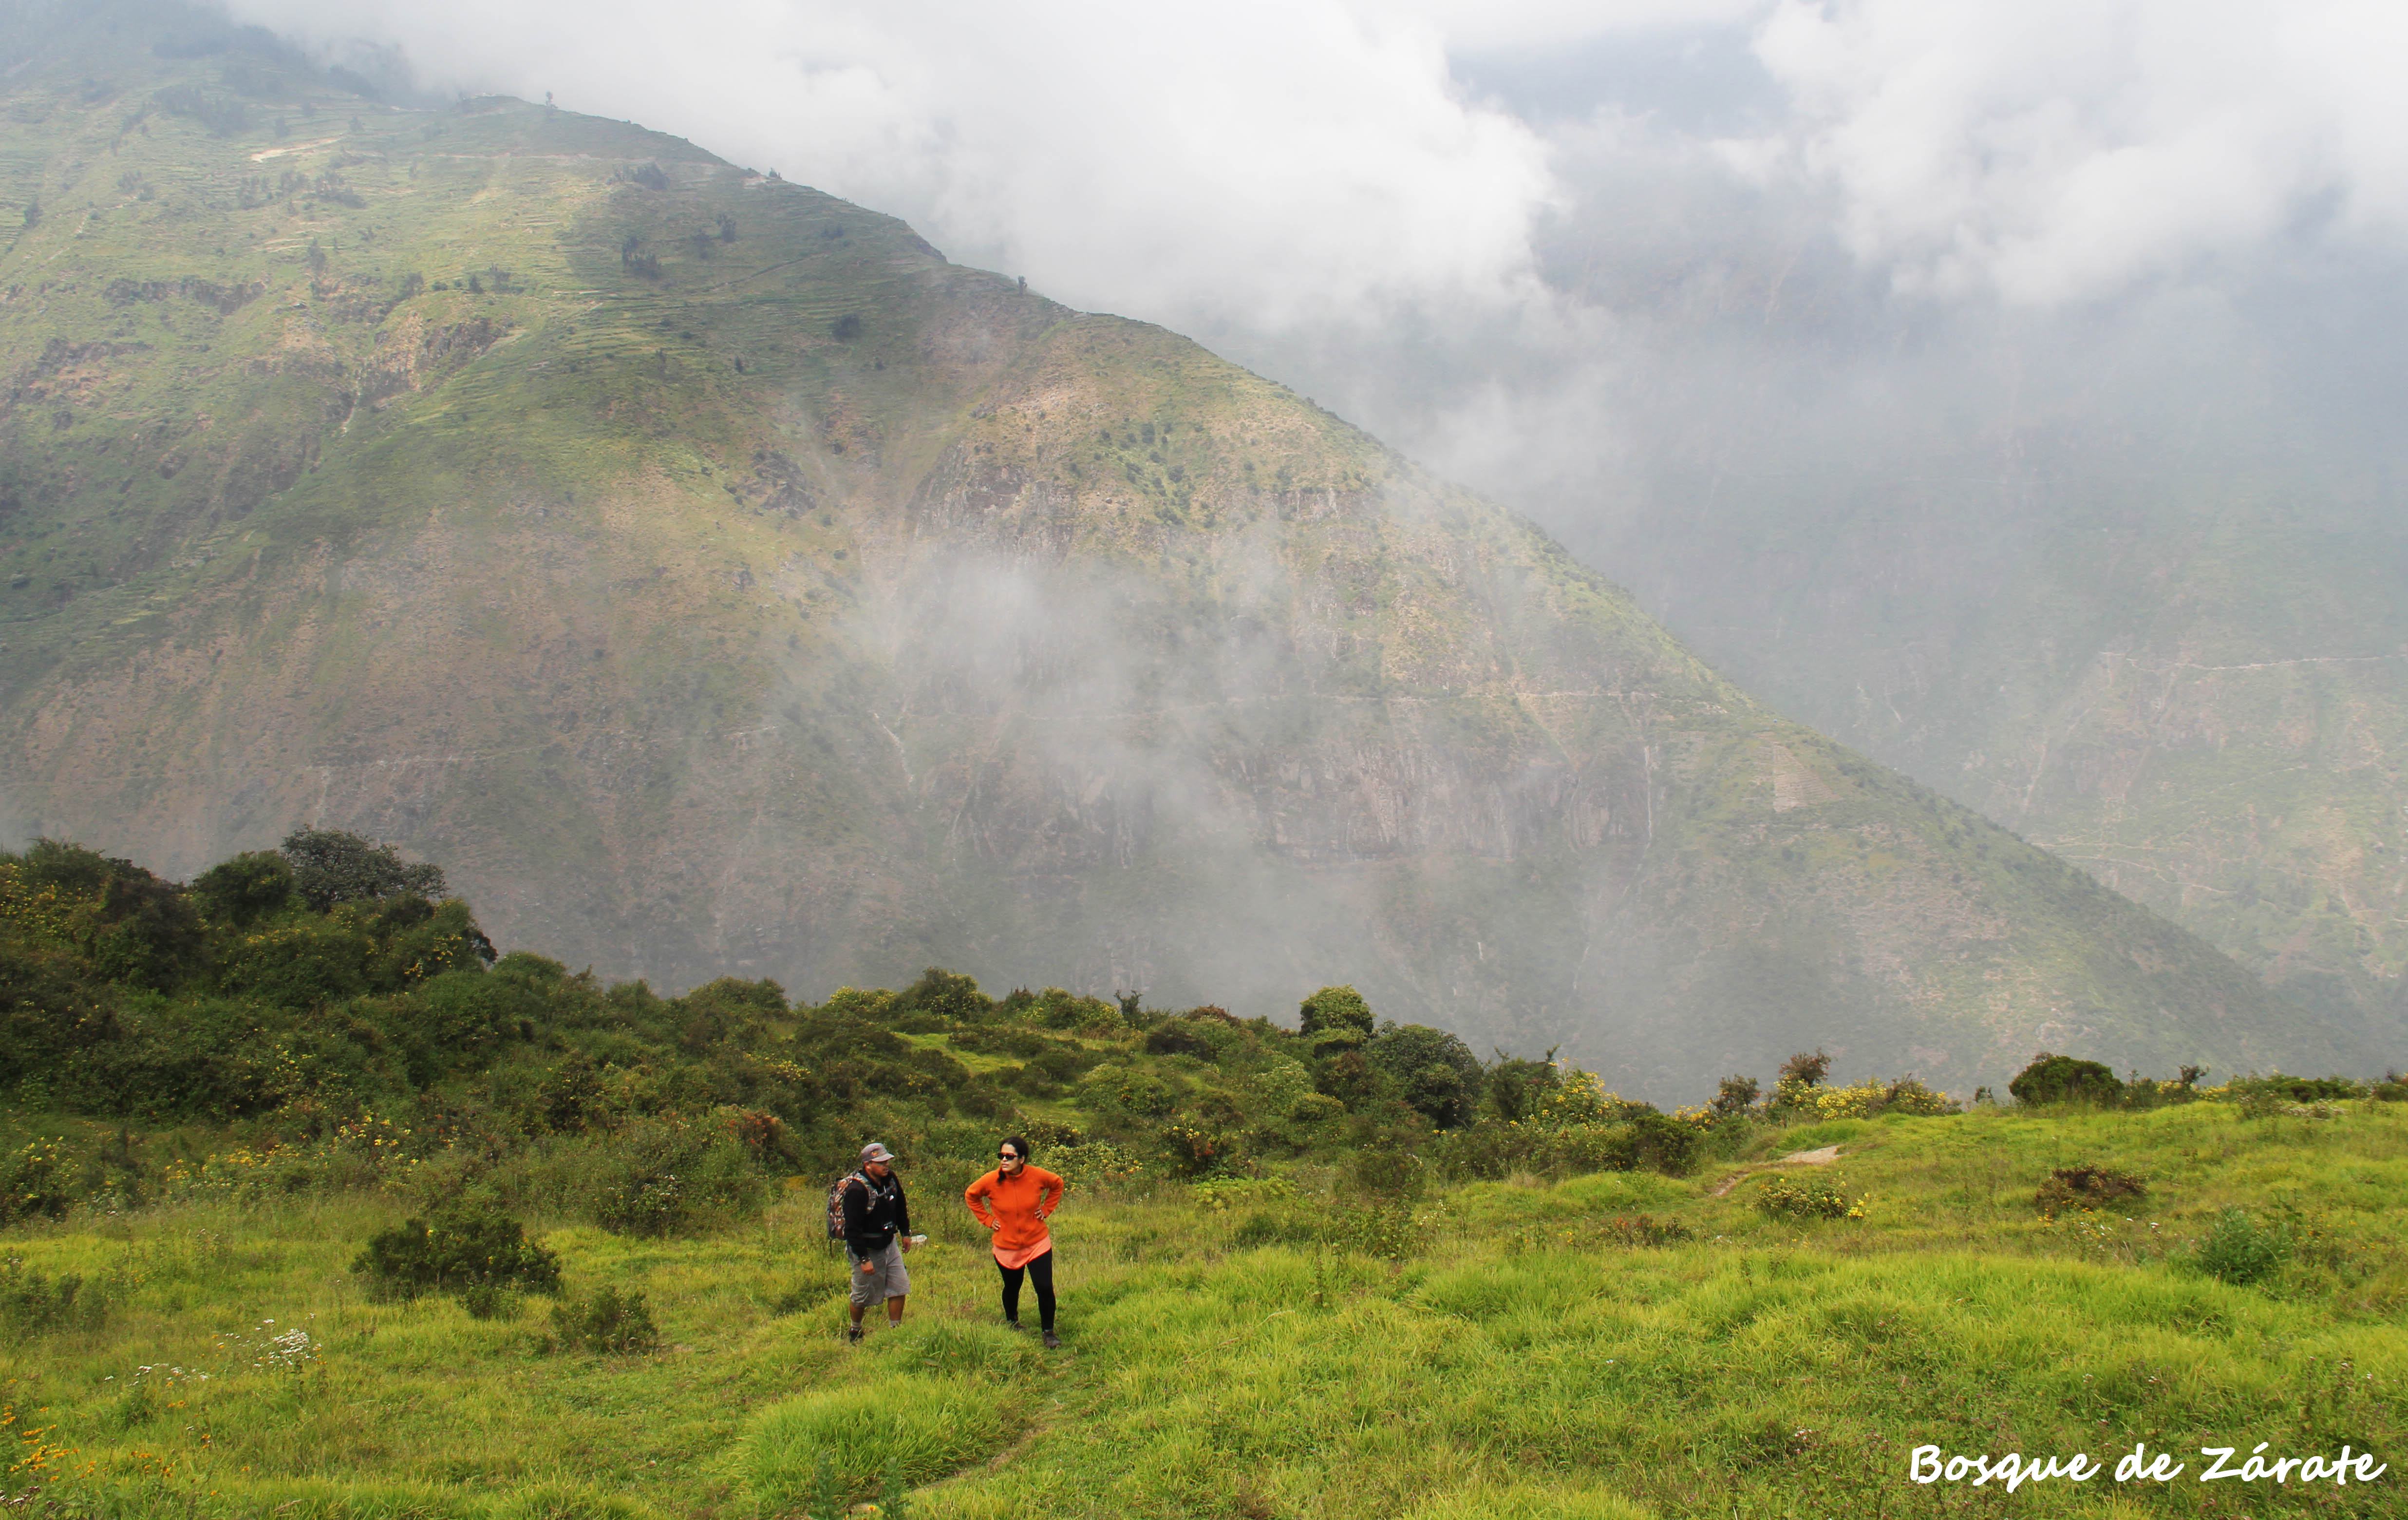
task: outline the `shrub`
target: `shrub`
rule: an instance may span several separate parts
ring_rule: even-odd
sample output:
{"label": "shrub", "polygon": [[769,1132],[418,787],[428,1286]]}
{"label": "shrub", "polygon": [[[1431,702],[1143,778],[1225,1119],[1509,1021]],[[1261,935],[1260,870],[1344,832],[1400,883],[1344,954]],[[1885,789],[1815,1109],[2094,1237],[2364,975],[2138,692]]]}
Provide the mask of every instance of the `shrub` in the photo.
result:
{"label": "shrub", "polygon": [[1349,1030],[1364,1040],[1371,1036],[1375,1024],[1374,1015],[1359,993],[1352,985],[1322,987],[1300,1004],[1300,1033],[1308,1038],[1326,1030]]}
{"label": "shrub", "polygon": [[472,1284],[460,1294],[460,1302],[471,1317],[483,1321],[517,1319],[523,1309],[521,1295],[512,1288],[497,1283],[480,1283]]}
{"label": "shrub", "polygon": [[891,1010],[896,1015],[919,1011],[959,1023],[976,1022],[989,1017],[996,1005],[982,994],[973,977],[931,967],[924,970],[923,976],[897,995]]}
{"label": "shrub", "polygon": [[1403,1200],[1418,1197],[1423,1188],[1425,1169],[1418,1156],[1391,1146],[1376,1146],[1358,1151],[1345,1167],[1343,1179],[1346,1189],[1358,1196],[1372,1199]]}
{"label": "shrub", "polygon": [[[1091,1140],[1081,1143],[1058,1144],[1043,1155],[1043,1164],[1073,1185],[1107,1187],[1125,1184],[1143,1175],[1143,1165],[1138,1157],[1106,1140]],[[1036,1122],[1024,1126],[1033,1144],[1046,1143],[1038,1139]]]}
{"label": "shrub", "polygon": [[1195,1179],[1209,1176],[1227,1166],[1239,1152],[1235,1140],[1217,1130],[1193,1125],[1175,1123],[1164,1126],[1159,1134],[1168,1162],[1176,1174]]}
{"label": "shrub", "polygon": [[1944,1094],[1933,1092],[1913,1076],[1890,1082],[1870,1078],[1849,1087],[1818,1089],[1803,1095],[1792,1107],[1794,1111],[1820,1119],[1868,1118],[1889,1112],[1925,1116],[1957,1112],[1959,1107]]}
{"label": "shrub", "polygon": [[1423,1243],[1426,1236],[1415,1225],[1410,1210],[1399,1203],[1373,1205],[1335,1209],[1324,1216],[1320,1228],[1321,1239],[1330,1249],[1398,1261],[1413,1254]]}
{"label": "shrub", "polygon": [[1758,1209],[1770,1215],[1798,1219],[1836,1219],[1847,1217],[1852,1207],[1848,1198],[1835,1181],[1818,1176],[1798,1177],[1777,1175],[1768,1178],[1757,1189],[1754,1201]]}
{"label": "shrub", "polygon": [[1024,1120],[1021,1128],[1022,1136],[1034,1147],[1046,1149],[1078,1147],[1085,1143],[1085,1138],[1076,1126],[1066,1122],[1040,1118]]}
{"label": "shrub", "polygon": [[[1635,1127],[1627,1123],[1575,1123],[1554,1128],[1542,1123],[1483,1119],[1469,1126],[1440,1135],[1428,1148],[1432,1167],[1448,1178],[1498,1180],[1520,1171],[1552,1179],[1610,1170],[1631,1171],[1642,1163]],[[1657,1153],[1677,1154],[1684,1140],[1667,1138]]]}
{"label": "shrub", "polygon": [[1487,1070],[1484,1092],[1488,1105],[1498,1118],[1512,1122],[1532,1116],[1558,1084],[1561,1074],[1554,1063],[1553,1049],[1543,1061],[1501,1055]]}
{"label": "shrub", "polygon": [[2147,1185],[2140,1177],[2108,1169],[2089,1166],[2056,1169],[2035,1193],[2035,1207],[2051,1214],[2064,1209],[2093,1208],[2120,1198],[2144,1197]]}
{"label": "shrub", "polygon": [[322,911],[341,902],[376,900],[411,894],[433,901],[448,896],[443,871],[433,864],[403,862],[395,847],[338,830],[296,829],[279,847],[293,869],[293,886],[314,909]]}
{"label": "shrub", "polygon": [[1034,997],[1026,1009],[1028,1018],[1047,1028],[1094,1034],[1112,1033],[1126,1028],[1126,1023],[1117,1006],[1097,997],[1077,996],[1058,987],[1049,987]]}
{"label": "shrub", "polygon": [[2273,1272],[2291,1253],[2292,1243],[2288,1232],[2278,1226],[2264,1225],[2253,1220],[2246,1212],[2237,1208],[2225,1210],[2197,1244],[2193,1260],[2201,1270],[2229,1283],[2243,1284],[2257,1282]]}
{"label": "shrub", "polygon": [[377,951],[373,939],[346,917],[269,925],[241,938],[229,950],[220,976],[222,989],[232,995],[246,995],[293,1010],[308,1010],[343,1001],[366,990],[370,964]]}
{"label": "shrub", "polygon": [[1822,1085],[1828,1074],[1831,1056],[1818,1049],[1815,1053],[1795,1053],[1780,1068],[1773,1096],[1768,1104],[1768,1111],[1775,1116],[1784,1116],[1803,1109],[1812,1111],[1816,1090]]}
{"label": "shrub", "polygon": [[2009,1093],[2019,1102],[2033,1106],[2059,1103],[2110,1104],[2121,1097],[2123,1086],[2111,1068],[2100,1063],[2042,1053],[2009,1083]]}
{"label": "shrub", "polygon": [[1364,1048],[1367,1059],[1397,1083],[1408,1105],[1441,1129],[1468,1124],[1486,1079],[1480,1062],[1458,1037],[1428,1026],[1390,1025]]}
{"label": "shrub", "polygon": [[1716,1096],[1709,1106],[1717,1118],[1746,1114],[1756,1102],[1760,1093],[1759,1083],[1755,1077],[1728,1076],[1719,1082]]}
{"label": "shrub", "polygon": [[283,855],[271,851],[240,853],[209,868],[194,881],[191,891],[208,918],[238,929],[287,907],[294,893],[294,870]]}
{"label": "shrub", "polygon": [[61,1218],[76,1199],[64,1139],[37,1140],[24,1146],[0,1175],[0,1225],[29,1217]]}
{"label": "shrub", "polygon": [[1185,1054],[1211,1061],[1217,1057],[1212,1044],[1177,1020],[1157,1026],[1146,1035],[1143,1047],[1147,1054],[1157,1055]]}
{"label": "shrub", "polygon": [[373,1235],[351,1269],[368,1279],[372,1295],[387,1298],[409,1298],[427,1292],[461,1292],[479,1287],[497,1288],[505,1284],[538,1293],[557,1294],[561,1285],[558,1255],[525,1240],[522,1225],[493,1209],[457,1206],[437,1211],[430,1222],[412,1219]]}
{"label": "shrub", "polygon": [[662,1236],[686,1231],[711,1221],[749,1212],[759,1202],[759,1182],[734,1137],[677,1122],[644,1120],[631,1123],[611,1136],[597,1155],[588,1187],[588,1207],[595,1223],[616,1233],[638,1236]]}
{"label": "shrub", "polygon": [[1269,1200],[1283,1200],[1292,1204],[1296,1196],[1293,1184],[1281,1177],[1261,1178],[1219,1178],[1195,1183],[1190,1190],[1192,1198],[1201,1206],[1215,1212],[1226,1212],[1238,1203]]}
{"label": "shrub", "polygon": [[1634,1114],[1629,1123],[1636,1161],[1669,1176],[1683,1176],[1691,1169],[1702,1137],[1697,1129],[1661,1113],[1650,1111]]}
{"label": "shrub", "polygon": [[563,1346],[582,1349],[600,1354],[638,1355],[656,1351],[660,1341],[643,1292],[638,1291],[623,1295],[614,1288],[605,1287],[589,1300],[565,1299],[555,1304],[552,1313],[553,1333]]}

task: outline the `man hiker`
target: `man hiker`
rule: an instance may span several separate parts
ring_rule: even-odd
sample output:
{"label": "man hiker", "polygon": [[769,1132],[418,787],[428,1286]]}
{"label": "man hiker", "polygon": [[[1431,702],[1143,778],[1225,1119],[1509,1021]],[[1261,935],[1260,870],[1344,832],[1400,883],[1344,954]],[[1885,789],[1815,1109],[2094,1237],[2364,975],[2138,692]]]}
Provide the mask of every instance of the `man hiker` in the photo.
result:
{"label": "man hiker", "polygon": [[994,1235],[994,1256],[1001,1275],[1002,1305],[1006,1322],[1014,1330],[1021,1328],[1018,1312],[1024,1273],[1035,1286],[1044,1346],[1054,1348],[1061,1344],[1055,1331],[1053,1244],[1047,1221],[1063,1197],[1065,1186],[1062,1177],[1028,1163],[1029,1147],[1025,1140],[1014,1135],[999,1142],[997,1168],[976,1180],[965,1191],[965,1202]]}
{"label": "man hiker", "polygon": [[882,1300],[890,1327],[901,1324],[910,1281],[901,1255],[917,1242],[911,1235],[907,1200],[902,1184],[892,1169],[896,1157],[881,1143],[873,1141],[860,1152],[860,1170],[842,1185],[842,1210],[850,1281],[851,1342],[862,1341],[865,1312]]}

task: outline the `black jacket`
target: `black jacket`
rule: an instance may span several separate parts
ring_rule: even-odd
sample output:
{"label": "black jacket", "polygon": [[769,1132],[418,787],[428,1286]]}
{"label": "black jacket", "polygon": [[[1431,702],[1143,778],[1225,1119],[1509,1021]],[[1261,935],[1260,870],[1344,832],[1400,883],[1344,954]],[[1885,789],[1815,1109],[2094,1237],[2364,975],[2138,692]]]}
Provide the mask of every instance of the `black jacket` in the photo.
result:
{"label": "black jacket", "polygon": [[847,1250],[864,1257],[882,1250],[899,1234],[910,1234],[908,1202],[899,1177],[891,1174],[882,1184],[862,1173],[856,1181],[849,1181],[842,1195]]}

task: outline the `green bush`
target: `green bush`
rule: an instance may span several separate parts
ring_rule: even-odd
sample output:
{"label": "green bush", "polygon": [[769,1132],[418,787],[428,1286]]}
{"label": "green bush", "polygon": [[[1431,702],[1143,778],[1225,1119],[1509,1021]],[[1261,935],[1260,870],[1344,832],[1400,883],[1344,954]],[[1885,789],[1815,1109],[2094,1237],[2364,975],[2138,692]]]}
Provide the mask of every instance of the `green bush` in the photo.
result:
{"label": "green bush", "polygon": [[468,1315],[480,1321],[513,1320],[519,1317],[523,1308],[522,1296],[514,1288],[498,1283],[485,1282],[471,1284],[460,1294],[460,1301]]}
{"label": "green bush", "polygon": [[896,1015],[922,1013],[957,1023],[974,1023],[989,1017],[996,1005],[981,992],[973,977],[931,967],[917,981],[897,994],[892,1011]]}
{"label": "green bush", "polygon": [[1629,1122],[1631,1138],[1638,1162],[1669,1176],[1684,1176],[1692,1168],[1703,1138],[1698,1128],[1657,1112],[1634,1113]]}
{"label": "green bush", "polygon": [[448,895],[443,871],[433,864],[403,862],[394,845],[380,843],[340,830],[295,829],[280,843],[280,852],[292,868],[293,888],[314,909],[323,911],[340,903],[380,900],[408,895],[435,901]]}
{"label": "green bush", "polygon": [[374,1297],[405,1299],[430,1292],[465,1292],[473,1288],[508,1286],[550,1295],[561,1290],[560,1261],[556,1254],[525,1239],[522,1225],[489,1208],[459,1206],[437,1211],[429,1222],[412,1219],[371,1236],[351,1270],[367,1279]]}
{"label": "green bush", "polygon": [[2252,1283],[2272,1274],[2291,1254],[2293,1243],[2287,1231],[2278,1225],[2262,1224],[2253,1219],[2245,1211],[2236,1208],[2224,1211],[2196,1245],[2193,1260],[2200,1269],[2222,1281],[2237,1284]]}
{"label": "green bush", "polygon": [[378,948],[373,939],[348,916],[330,918],[309,918],[270,925],[241,937],[228,949],[219,978],[222,988],[231,994],[254,997],[292,1010],[306,1011],[346,1000],[367,990],[370,968]]}
{"label": "green bush", "polygon": [[64,1139],[38,1140],[25,1145],[0,1174],[0,1225],[29,1217],[61,1218],[75,1200],[74,1180]]}
{"label": "green bush", "polygon": [[1419,1197],[1425,1185],[1426,1169],[1418,1156],[1393,1146],[1376,1145],[1359,1149],[1348,1162],[1342,1173],[1344,1191],[1369,1199],[1404,1200]]}
{"label": "green bush", "polygon": [[590,1299],[565,1299],[555,1304],[552,1312],[553,1333],[561,1345],[603,1354],[628,1355],[649,1354],[658,1348],[659,1337],[643,1292],[622,1293],[607,1286]]}
{"label": "green bush", "polygon": [[1834,1181],[1819,1176],[1798,1177],[1776,1175],[1766,1179],[1757,1188],[1754,1201],[1756,1208],[1770,1215],[1798,1219],[1837,1219],[1848,1216],[1851,1205],[1844,1193]]}
{"label": "green bush", "polygon": [[2063,1103],[2114,1104],[2123,1094],[2123,1084],[2109,1068],[2100,1063],[2043,1053],[2009,1083],[2009,1092],[2018,1102],[2032,1106]]}
{"label": "green bush", "polygon": [[1410,1208],[1401,1200],[1386,1203],[1374,1201],[1366,1206],[1335,1208],[1324,1216],[1320,1227],[1321,1240],[1333,1250],[1398,1261],[1412,1255],[1424,1244],[1425,1235],[1416,1226]]}
{"label": "green bush", "polygon": [[1440,1128],[1454,1128],[1469,1123],[1487,1080],[1480,1062],[1459,1038],[1448,1032],[1423,1025],[1391,1024],[1364,1048],[1365,1058],[1395,1083],[1406,1104]]}
{"label": "green bush", "polygon": [[727,1133],[673,1120],[638,1120],[624,1126],[599,1147],[587,1185],[587,1206],[594,1222],[613,1232],[648,1238],[683,1233],[749,1213],[759,1205],[762,1186],[740,1144]]}
{"label": "green bush", "polygon": [[1371,1037],[1377,1021],[1364,998],[1353,986],[1325,986],[1304,999],[1300,1006],[1300,1033],[1310,1039],[1325,1031],[1344,1030],[1364,1040]]}
{"label": "green bush", "polygon": [[269,851],[241,853],[209,868],[193,882],[191,892],[208,918],[237,929],[249,927],[253,922],[284,910],[294,896],[294,870],[282,855]]}
{"label": "green bush", "polygon": [[1212,1127],[1186,1123],[1173,1123],[1163,1126],[1158,1134],[1162,1149],[1173,1173],[1185,1178],[1203,1178],[1221,1172],[1235,1159],[1240,1149],[1236,1139]]}
{"label": "green bush", "polygon": [[547,1010],[543,990],[523,979],[489,972],[478,967],[446,968],[416,988],[411,999],[423,1037],[448,1054],[472,1054],[515,1033],[522,1020],[538,1018]]}

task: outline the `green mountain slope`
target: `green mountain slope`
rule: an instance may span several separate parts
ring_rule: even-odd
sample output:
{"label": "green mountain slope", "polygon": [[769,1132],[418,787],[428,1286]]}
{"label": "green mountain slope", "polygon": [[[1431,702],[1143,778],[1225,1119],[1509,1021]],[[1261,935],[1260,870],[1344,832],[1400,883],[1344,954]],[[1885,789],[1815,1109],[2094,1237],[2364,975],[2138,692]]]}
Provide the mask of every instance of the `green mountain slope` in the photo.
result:
{"label": "green mountain slope", "polygon": [[951,964],[982,978],[1275,1012],[1317,984],[1354,982],[1383,1012],[1531,1050],[1559,1043],[1631,1092],[1678,1094],[1819,1041],[1851,1072],[1912,1067],[1943,1085],[1998,1081],[2042,1045],[2126,1065],[2329,1068],[2364,1057],[2202,943],[1988,824],[1762,708],[1522,521],[1441,483],[1314,406],[1158,328],[1068,310],[996,275],[953,267],[901,223],[632,127],[500,99],[423,113],[380,106],[253,36],[124,6],[14,22],[0,194],[38,209],[0,257],[4,819],[186,871],[307,822],[382,835],[444,864],[499,937],[673,986],[737,971],[812,994]]}

